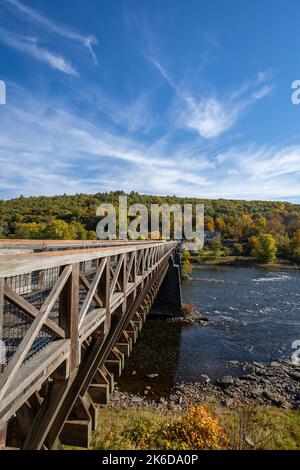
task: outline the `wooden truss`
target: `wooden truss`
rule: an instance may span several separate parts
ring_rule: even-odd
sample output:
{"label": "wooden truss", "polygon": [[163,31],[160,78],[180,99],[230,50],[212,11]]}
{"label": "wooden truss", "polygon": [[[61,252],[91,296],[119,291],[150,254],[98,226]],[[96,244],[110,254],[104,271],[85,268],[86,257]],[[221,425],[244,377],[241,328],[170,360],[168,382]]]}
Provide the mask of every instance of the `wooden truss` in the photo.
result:
{"label": "wooden truss", "polygon": [[0,375],[0,448],[39,449],[59,448],[63,444],[88,446],[92,431],[97,427],[97,404],[106,404],[114,387],[114,378],[120,375],[126,358],[130,353],[154,300],[168,268],[169,260],[176,248],[176,242],[144,242],[133,244],[45,253],[0,257],[0,338],[11,347],[8,363],[4,366]]}

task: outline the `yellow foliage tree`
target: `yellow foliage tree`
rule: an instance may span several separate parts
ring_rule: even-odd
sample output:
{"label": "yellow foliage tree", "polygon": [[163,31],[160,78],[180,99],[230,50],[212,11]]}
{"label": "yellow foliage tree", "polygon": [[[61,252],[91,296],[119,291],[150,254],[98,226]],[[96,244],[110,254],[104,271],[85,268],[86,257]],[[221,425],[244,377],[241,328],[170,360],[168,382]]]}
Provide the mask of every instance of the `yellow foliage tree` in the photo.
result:
{"label": "yellow foliage tree", "polygon": [[190,407],[187,413],[176,420],[172,423],[165,433],[167,440],[167,446],[169,449],[190,450],[218,450],[225,446],[227,442],[226,436],[222,428],[217,419],[211,415],[204,405],[194,407]]}

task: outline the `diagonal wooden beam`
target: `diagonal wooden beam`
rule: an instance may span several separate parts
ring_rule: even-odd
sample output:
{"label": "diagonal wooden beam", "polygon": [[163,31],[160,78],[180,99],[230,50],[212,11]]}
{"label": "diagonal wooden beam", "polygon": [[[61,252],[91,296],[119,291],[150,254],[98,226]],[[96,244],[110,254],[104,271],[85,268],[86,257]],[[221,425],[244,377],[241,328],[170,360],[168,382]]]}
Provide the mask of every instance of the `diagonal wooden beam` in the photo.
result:
{"label": "diagonal wooden beam", "polygon": [[35,340],[53,306],[69,277],[72,271],[72,266],[69,265],[65,267],[62,273],[56,282],[48,297],[47,298],[36,317],[24,336],[20,344],[0,378],[0,400],[3,398],[10,385],[14,379],[22,363]]}
{"label": "diagonal wooden beam", "polygon": [[[80,282],[83,287],[88,291],[90,290],[91,286],[90,282],[86,279],[85,275],[84,275],[81,271],[79,275],[80,279]],[[93,299],[98,306],[101,307],[102,307],[102,302],[99,296],[95,293],[93,295]]]}
{"label": "diagonal wooden beam", "polygon": [[3,318],[4,312],[4,290],[5,282],[4,278],[0,278],[0,342],[3,338],[3,324],[4,316]]}
{"label": "diagonal wooden beam", "polygon": [[[4,296],[6,299],[25,313],[34,318],[39,314],[39,310],[33,305],[28,302],[25,298],[18,294],[9,287],[5,281],[4,288]],[[59,338],[63,339],[65,338],[65,334],[64,330],[53,321],[47,318],[44,323],[47,328]]]}
{"label": "diagonal wooden beam", "polygon": [[137,260],[137,269],[136,267],[137,274],[140,274],[139,271],[141,263],[141,262],[143,255],[143,250],[141,250],[138,255]]}
{"label": "diagonal wooden beam", "polygon": [[129,281],[130,277],[133,264],[136,254],[136,252],[132,252],[131,255],[128,265],[127,270],[126,281],[126,285]]}
{"label": "diagonal wooden beam", "polygon": [[[44,441],[48,444],[46,438],[48,432],[56,418],[59,411],[65,400],[71,384],[74,380],[77,373],[73,373],[68,380],[63,381],[54,379],[53,383],[50,385],[50,389],[46,395],[36,415],[31,428],[27,435],[26,439],[22,448],[22,450],[39,450],[43,447]],[[55,441],[59,437],[57,434]],[[54,442],[50,443],[53,447]]]}
{"label": "diagonal wooden beam", "polygon": [[121,254],[115,271],[114,274],[114,276],[111,283],[110,292],[110,298],[112,298],[116,284],[117,283],[121,268],[124,262],[125,256],[124,254]]}
{"label": "diagonal wooden beam", "polygon": [[[112,263],[110,265],[110,269],[111,279],[115,278],[114,277],[115,271],[114,271]],[[116,286],[119,291],[121,291],[121,287],[119,281],[117,280]]]}
{"label": "diagonal wooden beam", "polygon": [[[105,257],[104,259],[102,259],[94,277],[92,284],[91,284],[86,297],[80,311],[79,316],[79,328],[81,327],[82,323],[87,312],[93,297],[95,293],[98,286],[99,281],[104,270],[107,260]],[[102,303],[100,299],[99,299],[101,303],[101,307],[102,307]]]}

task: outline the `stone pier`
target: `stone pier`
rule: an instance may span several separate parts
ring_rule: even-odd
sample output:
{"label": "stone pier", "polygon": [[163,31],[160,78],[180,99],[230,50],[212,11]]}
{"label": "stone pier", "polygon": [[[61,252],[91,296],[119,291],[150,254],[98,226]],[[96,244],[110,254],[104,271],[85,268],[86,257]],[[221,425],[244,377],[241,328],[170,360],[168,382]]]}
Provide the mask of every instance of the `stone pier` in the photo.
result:
{"label": "stone pier", "polygon": [[150,315],[154,317],[178,317],[182,316],[181,306],[182,304],[181,281],[181,262],[179,253],[175,251],[169,260],[169,268],[166,274],[158,294],[150,311]]}

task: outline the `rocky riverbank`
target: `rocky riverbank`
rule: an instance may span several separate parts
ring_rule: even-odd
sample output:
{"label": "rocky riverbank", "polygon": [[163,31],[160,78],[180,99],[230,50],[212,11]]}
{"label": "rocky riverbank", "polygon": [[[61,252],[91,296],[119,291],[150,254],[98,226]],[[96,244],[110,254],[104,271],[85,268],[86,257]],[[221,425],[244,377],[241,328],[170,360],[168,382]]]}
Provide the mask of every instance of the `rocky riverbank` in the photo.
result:
{"label": "rocky riverbank", "polygon": [[[254,362],[250,364],[243,364],[248,373],[239,377],[225,376],[219,380],[213,381],[206,375],[202,375],[197,383],[180,383],[175,385],[168,396],[155,401],[151,397],[153,381],[159,380],[159,374],[148,374],[149,383],[146,387],[143,394],[135,394],[120,391],[117,386],[111,398],[111,406],[119,408],[135,407],[154,408],[164,412],[177,413],[184,411],[192,404],[209,403],[219,404],[231,408],[247,405],[275,406],[279,408],[300,410],[300,366],[297,366],[286,360],[280,360],[267,364]],[[239,367],[239,363],[235,361],[231,361],[230,365]]]}

